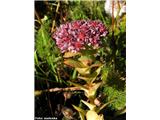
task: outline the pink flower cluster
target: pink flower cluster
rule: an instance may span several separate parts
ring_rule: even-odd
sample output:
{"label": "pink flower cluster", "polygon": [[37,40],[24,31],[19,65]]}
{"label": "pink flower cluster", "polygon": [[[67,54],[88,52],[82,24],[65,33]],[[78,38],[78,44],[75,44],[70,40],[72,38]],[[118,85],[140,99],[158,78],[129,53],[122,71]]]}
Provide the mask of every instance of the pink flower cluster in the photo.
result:
{"label": "pink flower cluster", "polygon": [[56,41],[56,44],[61,51],[62,53],[67,52],[77,52],[85,48],[86,45],[90,46],[94,46],[92,47],[95,48],[99,47],[100,43],[100,37],[106,36],[108,33],[108,31],[103,23],[97,20],[76,20],[78,21],[69,22],[71,23],[62,24],[56,31],[52,36]]}

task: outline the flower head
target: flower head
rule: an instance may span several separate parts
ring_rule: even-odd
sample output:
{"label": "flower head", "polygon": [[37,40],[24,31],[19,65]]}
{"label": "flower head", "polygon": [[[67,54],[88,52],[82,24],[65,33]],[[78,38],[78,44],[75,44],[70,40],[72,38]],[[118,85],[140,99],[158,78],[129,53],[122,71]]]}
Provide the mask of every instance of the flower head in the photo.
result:
{"label": "flower head", "polygon": [[101,22],[97,20],[93,21],[94,20],[76,20],[78,21],[69,22],[65,24],[60,25],[60,26],[52,36],[56,41],[56,44],[61,51],[62,53],[67,52],[77,52],[85,48],[86,45],[90,46],[97,47],[100,45],[100,37],[106,36],[108,33],[108,32],[104,24]]}

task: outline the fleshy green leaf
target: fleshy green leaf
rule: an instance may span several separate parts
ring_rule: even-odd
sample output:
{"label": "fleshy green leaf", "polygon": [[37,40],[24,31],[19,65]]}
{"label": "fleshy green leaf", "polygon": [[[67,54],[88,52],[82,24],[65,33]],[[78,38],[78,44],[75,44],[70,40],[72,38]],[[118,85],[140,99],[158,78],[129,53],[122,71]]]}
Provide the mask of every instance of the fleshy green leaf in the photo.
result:
{"label": "fleshy green leaf", "polygon": [[93,64],[89,67],[91,68],[95,67],[99,67],[102,66],[102,63],[98,62]]}
{"label": "fleshy green leaf", "polygon": [[82,75],[86,75],[90,74],[90,68],[88,67],[84,68],[74,68]]}
{"label": "fleshy green leaf", "polygon": [[76,60],[70,59],[66,59],[64,62],[65,64],[75,68],[86,68],[86,66],[81,62]]}
{"label": "fleshy green leaf", "polygon": [[67,58],[73,57],[76,56],[81,54],[79,52],[75,53],[71,52],[65,52],[64,56],[62,57]]}
{"label": "fleshy green leaf", "polygon": [[83,113],[85,116],[86,112],[86,111],[81,108],[74,105],[72,105],[77,111]]}
{"label": "fleshy green leaf", "polygon": [[92,97],[96,95],[96,92],[99,87],[101,84],[101,82],[97,83],[93,83],[95,84],[89,89],[87,94],[88,94],[89,97]]}
{"label": "fleshy green leaf", "polygon": [[74,83],[70,81],[68,81],[69,83],[75,86],[81,88],[79,89],[86,91],[84,92],[88,92],[88,89],[84,86],[80,84]]}
{"label": "fleshy green leaf", "polygon": [[86,115],[86,119],[89,120],[104,120],[104,119],[103,115],[98,115],[95,111],[91,110],[89,110]]}
{"label": "fleshy green leaf", "polygon": [[86,111],[82,109],[81,108],[74,105],[72,105],[79,113],[79,115],[81,119],[81,120],[85,120],[85,117]]}
{"label": "fleshy green leaf", "polygon": [[93,83],[96,79],[97,77],[100,73],[102,66],[100,66],[93,74],[94,77],[93,78],[91,81]]}
{"label": "fleshy green leaf", "polygon": [[90,74],[83,76],[78,76],[78,78],[85,80],[87,82],[92,82],[93,83],[96,79],[99,74],[100,74],[101,68],[100,66],[96,71],[91,74]]}
{"label": "fleshy green leaf", "polygon": [[89,103],[83,100],[81,100],[90,110],[94,110],[96,107],[96,105]]}
{"label": "fleshy green leaf", "polygon": [[81,56],[78,60],[82,62],[83,64],[87,66],[87,65],[92,63],[93,61],[93,57],[89,56]]}

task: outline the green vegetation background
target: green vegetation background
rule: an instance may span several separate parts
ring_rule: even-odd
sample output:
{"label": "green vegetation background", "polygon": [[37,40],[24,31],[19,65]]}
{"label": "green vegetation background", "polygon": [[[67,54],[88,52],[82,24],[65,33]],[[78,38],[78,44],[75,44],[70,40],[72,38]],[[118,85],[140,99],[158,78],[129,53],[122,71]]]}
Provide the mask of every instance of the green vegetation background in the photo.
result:
{"label": "green vegetation background", "polygon": [[42,90],[47,88],[58,87],[68,87],[67,80],[67,75],[72,76],[74,71],[70,71],[61,63],[63,62],[62,55],[59,50],[56,46],[54,41],[51,37],[56,28],[61,24],[65,23],[69,21],[85,19],[100,20],[104,23],[109,30],[109,36],[105,39],[103,39],[103,47],[98,51],[104,61],[106,62],[106,65],[102,72],[101,76],[105,82],[105,86],[101,87],[99,91],[107,96],[103,102],[106,102],[115,99],[115,101],[109,104],[108,108],[113,111],[117,112],[125,108],[126,100],[126,85],[125,80],[126,68],[125,64],[126,54],[125,55],[126,49],[126,36],[125,15],[115,21],[117,24],[114,33],[114,41],[113,36],[111,28],[112,22],[112,17],[105,13],[104,6],[105,1],[82,1],[78,0],[74,1],[69,1],[51,1],[47,2],[43,1],[39,1],[35,2],[35,50],[34,54],[35,62],[35,90]]}

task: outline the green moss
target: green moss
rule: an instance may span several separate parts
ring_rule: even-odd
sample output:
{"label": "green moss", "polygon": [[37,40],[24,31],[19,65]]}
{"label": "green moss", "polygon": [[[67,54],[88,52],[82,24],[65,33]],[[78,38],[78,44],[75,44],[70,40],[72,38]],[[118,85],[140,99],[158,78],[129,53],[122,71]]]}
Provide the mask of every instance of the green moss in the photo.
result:
{"label": "green moss", "polygon": [[110,103],[109,106],[112,110],[120,110],[124,108],[126,103],[126,92],[124,91],[120,91],[112,87],[106,86],[105,85],[103,93],[104,92],[107,96],[106,101],[105,99],[106,102],[114,99],[114,102]]}

